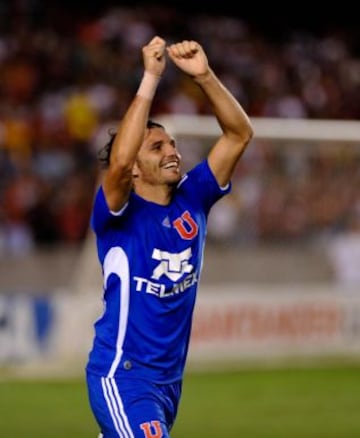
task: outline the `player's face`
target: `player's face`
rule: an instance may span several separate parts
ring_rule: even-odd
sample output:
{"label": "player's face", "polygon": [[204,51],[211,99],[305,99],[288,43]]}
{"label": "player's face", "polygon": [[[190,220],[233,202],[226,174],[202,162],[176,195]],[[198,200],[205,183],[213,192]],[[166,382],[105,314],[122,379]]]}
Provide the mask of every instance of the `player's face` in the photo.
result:
{"label": "player's face", "polygon": [[137,174],[139,179],[143,182],[153,185],[172,185],[177,183],[181,177],[181,171],[180,167],[181,157],[176,147],[175,140],[163,129],[158,127],[154,127],[146,130],[144,141],[139,151],[134,170],[134,174]]}

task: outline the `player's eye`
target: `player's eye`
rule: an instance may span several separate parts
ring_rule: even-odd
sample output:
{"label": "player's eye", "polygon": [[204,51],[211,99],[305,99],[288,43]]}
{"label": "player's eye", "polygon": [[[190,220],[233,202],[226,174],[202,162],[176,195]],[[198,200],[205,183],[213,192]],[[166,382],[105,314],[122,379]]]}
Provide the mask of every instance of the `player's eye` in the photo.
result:
{"label": "player's eye", "polygon": [[151,150],[160,150],[162,145],[162,143],[160,142],[156,142],[158,143],[154,143],[151,147]]}

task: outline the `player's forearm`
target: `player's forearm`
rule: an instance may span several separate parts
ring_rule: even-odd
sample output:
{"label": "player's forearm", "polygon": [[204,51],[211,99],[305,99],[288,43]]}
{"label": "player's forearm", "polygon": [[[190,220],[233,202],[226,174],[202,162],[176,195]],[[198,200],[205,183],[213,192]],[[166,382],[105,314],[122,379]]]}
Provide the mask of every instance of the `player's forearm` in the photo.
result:
{"label": "player's forearm", "polygon": [[241,141],[245,143],[249,141],[254,133],[249,118],[239,103],[229,91],[221,82],[217,77],[213,71],[210,69],[206,74],[194,78],[194,80],[201,88],[207,97],[211,105],[215,115],[222,130],[225,135],[233,135],[241,138]]}
{"label": "player's forearm", "polygon": [[138,152],[143,141],[146,127],[152,103],[160,78],[147,72],[145,72],[136,94],[124,117],[120,123],[111,156],[112,163],[117,162],[124,166],[133,166]]}
{"label": "player's forearm", "polygon": [[144,87],[144,77],[137,93],[120,123],[111,152],[109,167],[105,175],[103,185],[107,202],[109,207],[113,211],[119,211],[127,201],[133,184],[133,167],[135,163],[136,157],[143,141],[153,98],[158,84],[159,78],[152,80],[147,79]]}

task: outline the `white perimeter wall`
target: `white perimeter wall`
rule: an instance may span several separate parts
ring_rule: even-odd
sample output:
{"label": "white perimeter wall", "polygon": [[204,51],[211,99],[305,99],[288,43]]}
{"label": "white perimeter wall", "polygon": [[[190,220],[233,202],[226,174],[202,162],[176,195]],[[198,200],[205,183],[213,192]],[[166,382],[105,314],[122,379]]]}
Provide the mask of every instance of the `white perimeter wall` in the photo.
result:
{"label": "white perimeter wall", "polygon": [[[200,289],[194,319],[192,338],[189,354],[189,364],[204,365],[212,362],[255,358],[253,359],[298,355],[303,356],[337,354],[358,355],[360,351],[360,290],[343,291],[323,286],[293,286],[277,288],[246,286],[242,285]],[[0,364],[13,366],[54,360],[59,366],[73,360],[84,366],[92,341],[93,324],[103,311],[100,294],[95,291],[74,295],[67,291],[60,291],[48,297],[0,296]]]}

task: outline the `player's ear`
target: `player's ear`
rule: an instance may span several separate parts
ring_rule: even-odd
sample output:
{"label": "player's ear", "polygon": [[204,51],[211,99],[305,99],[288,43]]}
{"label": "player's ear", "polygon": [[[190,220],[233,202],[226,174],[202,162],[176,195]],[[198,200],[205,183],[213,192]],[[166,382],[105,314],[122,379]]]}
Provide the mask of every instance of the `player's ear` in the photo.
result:
{"label": "player's ear", "polygon": [[137,164],[137,163],[136,161],[133,167],[132,174],[132,175],[135,179],[136,178],[139,176],[139,168]]}

